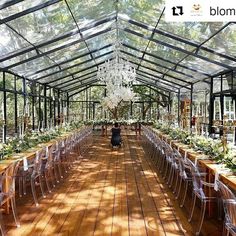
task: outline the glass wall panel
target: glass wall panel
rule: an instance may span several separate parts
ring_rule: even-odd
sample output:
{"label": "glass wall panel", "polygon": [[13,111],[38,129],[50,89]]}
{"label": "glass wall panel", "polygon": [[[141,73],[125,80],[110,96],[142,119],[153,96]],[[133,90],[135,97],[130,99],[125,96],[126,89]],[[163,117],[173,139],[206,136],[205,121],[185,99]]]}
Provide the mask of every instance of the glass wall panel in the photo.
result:
{"label": "glass wall panel", "polygon": [[14,75],[7,73],[5,73],[5,88],[9,90],[14,91],[14,79],[15,81]]}

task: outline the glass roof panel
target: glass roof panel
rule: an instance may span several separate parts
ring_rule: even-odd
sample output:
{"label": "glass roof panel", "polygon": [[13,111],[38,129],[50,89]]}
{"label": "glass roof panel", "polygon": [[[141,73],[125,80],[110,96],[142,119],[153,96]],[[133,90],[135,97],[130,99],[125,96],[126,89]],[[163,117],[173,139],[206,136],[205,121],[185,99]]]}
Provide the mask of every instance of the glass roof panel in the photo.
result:
{"label": "glass roof panel", "polygon": [[4,24],[1,24],[0,27],[0,33],[1,31],[0,38],[0,58],[18,50],[22,48],[30,47],[30,44],[18,36],[17,34]]}
{"label": "glass roof panel", "polygon": [[191,82],[194,78],[189,77],[184,75],[182,75],[174,71],[169,70],[165,72],[168,74],[166,75],[169,75],[177,78],[185,81]]}
{"label": "glass roof panel", "polygon": [[[215,50],[216,51],[227,55],[236,56],[236,46],[235,48],[236,42],[236,24],[234,23],[232,23],[207,42],[203,45]],[[222,43],[223,42],[225,43]]]}
{"label": "glass roof panel", "polygon": [[80,65],[77,66],[67,70],[68,72],[73,73],[79,70],[81,70],[94,65],[96,63],[93,61],[94,60],[90,61],[84,64]]}
{"label": "glass roof panel", "polygon": [[164,16],[159,23],[158,25],[158,29],[161,29],[168,32],[173,33],[182,37],[186,39],[201,43],[219,30],[224,24],[223,22],[170,22],[166,22]]}
{"label": "glass roof panel", "polygon": [[120,54],[122,58],[132,63],[133,63],[134,67],[138,67],[137,66],[135,63],[139,64],[140,63],[140,59],[136,58],[137,57],[130,56],[121,52],[121,54]]}
{"label": "glass roof panel", "polygon": [[134,47],[140,48],[138,49],[142,50],[146,50],[145,49],[148,43],[148,39],[142,38],[127,32],[120,30],[119,33],[119,38],[122,44],[123,43],[133,46]]}
{"label": "glass roof panel", "polygon": [[105,55],[95,60],[97,64],[100,63],[104,62],[112,58],[113,54],[112,56],[112,52],[111,54]]}
{"label": "glass roof panel", "polygon": [[69,78],[68,80],[68,78],[60,80],[60,84],[58,84],[58,87],[62,88],[63,87],[68,87],[72,85],[76,82],[76,83],[87,79],[91,77],[95,77],[96,76],[96,72],[94,73],[93,73],[78,79],[78,78],[71,79]]}
{"label": "glass roof panel", "polygon": [[74,16],[80,28],[87,24],[91,22],[95,19],[99,19],[105,16],[107,16],[115,13],[115,6],[114,2],[116,1],[108,0],[67,0],[67,1]]}
{"label": "glass roof panel", "polygon": [[155,26],[162,11],[164,7],[165,2],[162,0],[144,0],[140,1],[128,0],[119,0],[118,10],[119,14],[124,15],[126,15],[126,17],[131,18],[149,25]]}
{"label": "glass roof panel", "polygon": [[127,28],[130,29],[131,29],[136,32],[142,34],[146,36],[144,37],[150,37],[152,33],[152,31],[150,30],[145,29],[141,27],[131,24],[129,22],[121,20],[119,20],[118,23],[118,27],[122,28],[123,29]]}
{"label": "glass roof panel", "polygon": [[169,68],[172,68],[174,65],[174,63],[170,63],[154,57],[150,56],[146,54],[145,53],[144,59],[146,59],[150,61],[152,61],[158,64],[165,66]]}
{"label": "glass roof panel", "polygon": [[72,67],[75,66],[77,67],[77,64],[83,63],[83,61],[86,65],[87,62],[85,61],[91,60],[91,59],[90,55],[89,55],[82,57],[75,60],[69,62],[62,65],[60,66],[65,69],[72,66]]}
{"label": "glass roof panel", "polygon": [[90,68],[81,72],[80,71],[80,70],[77,71],[79,72],[75,74],[74,77],[75,78],[77,78],[87,74],[91,72],[93,72],[97,71],[97,68],[95,67],[91,68]]}
{"label": "glass roof panel", "polygon": [[[45,2],[45,0],[24,0],[24,1],[17,3],[8,7],[4,8],[0,10],[0,18],[2,19],[23,11],[28,9],[29,8],[33,7]],[[7,2],[10,2],[11,0],[6,1],[2,0],[0,4],[1,5]]]}
{"label": "glass roof panel", "polygon": [[109,44],[110,44],[114,43],[116,38],[116,34],[115,30],[111,30],[113,31],[110,31],[106,33],[101,34],[88,40],[86,40],[87,45],[90,50],[97,50],[95,49],[100,48]]}
{"label": "glass roof panel", "polygon": [[94,58],[95,58],[101,55],[109,52],[113,50],[113,48],[114,47],[110,46],[108,47],[107,47],[101,50],[97,51],[93,53],[92,54]]}
{"label": "glass roof panel", "polygon": [[[52,50],[66,45],[70,43],[77,43],[75,42],[81,39],[81,38],[79,34],[75,34],[73,35],[60,40],[57,40],[54,42],[41,47],[40,48],[41,51],[46,52],[50,50]],[[79,43],[81,43],[80,41]]]}
{"label": "glass roof panel", "polygon": [[185,43],[181,42],[177,40],[175,40],[167,36],[166,36],[159,34],[154,34],[154,37],[153,38],[162,42],[164,42],[180,48],[184,49],[188,51],[192,51],[193,50],[197,48],[195,47],[194,47]]}
{"label": "glass roof panel", "polygon": [[166,69],[160,66],[155,65],[151,63],[144,61],[142,61],[141,64],[142,65],[146,67],[148,67],[163,73],[165,73]]}
{"label": "glass roof panel", "polygon": [[130,53],[137,57],[142,57],[143,53],[133,49],[123,46],[122,49],[123,50],[128,53]]}
{"label": "glass roof panel", "polygon": [[161,73],[155,72],[147,68],[145,68],[141,66],[139,71],[140,71],[144,72],[145,75],[145,72],[146,72],[153,75],[154,76],[161,77],[164,75]]}
{"label": "glass roof panel", "polygon": [[75,28],[75,24],[64,1],[62,1],[57,3],[23,16],[9,22],[8,24],[32,43],[36,43],[51,39],[63,33],[64,32],[69,31]]}
{"label": "glass roof panel", "polygon": [[168,47],[159,44],[153,43],[155,42],[150,42],[149,46],[147,50],[147,52],[158,56],[173,62],[174,63],[176,63],[186,56],[187,56],[187,54],[177,50],[172,49]]}
{"label": "glass roof panel", "polygon": [[33,73],[37,70],[39,70],[49,66],[55,65],[55,63],[48,58],[46,57],[43,57],[36,59],[32,61],[26,62],[28,63],[24,63],[12,68],[12,72],[13,71],[20,74],[21,75],[23,75],[27,77],[28,75]]}
{"label": "glass roof panel", "polygon": [[191,68],[193,68],[201,72],[205,73],[214,74],[220,71],[225,70],[225,68],[211,63],[206,61],[207,60],[202,60],[202,59],[191,56],[189,56],[180,63],[184,65],[185,65]]}
{"label": "glass roof panel", "polygon": [[206,52],[205,50],[199,50],[198,54],[215,61],[220,62],[226,65],[227,66],[231,66],[235,67],[236,65],[236,61],[226,59],[226,58],[219,56],[213,53]]}
{"label": "glass roof panel", "polygon": [[[165,84],[169,86],[173,86],[174,85],[170,82],[166,81],[161,78],[156,77],[156,73],[155,75],[148,75],[148,77],[152,79],[152,80],[159,81],[160,84],[161,82],[164,86]],[[143,77],[147,76],[145,73],[146,72],[140,72]],[[161,74],[159,77],[162,76]]]}
{"label": "glass roof panel", "polygon": [[[0,66],[5,67],[12,65],[19,62],[23,62],[22,61],[37,55],[37,54],[36,50],[32,50],[34,51],[31,51],[27,53],[12,58],[7,60],[0,63]],[[1,49],[1,45],[0,47]]]}
{"label": "glass roof panel", "polygon": [[34,80],[38,78],[42,77],[55,72],[59,71],[61,69],[57,66],[55,67],[54,67],[50,69],[37,73],[35,73],[35,71],[31,74],[28,75],[29,78]]}
{"label": "glass roof panel", "polygon": [[177,68],[179,72],[180,71],[187,74],[194,76],[194,78],[200,80],[206,78],[207,76],[200,73],[195,72],[191,70],[186,69],[182,67],[178,66]]}
{"label": "glass roof panel", "polygon": [[114,26],[115,21],[110,21],[108,22],[107,22],[98,26],[91,28],[82,32],[83,37],[88,37],[88,36],[99,32]]}
{"label": "glass roof panel", "polygon": [[48,54],[49,57],[54,60],[58,63],[62,63],[60,62],[66,61],[78,56],[88,52],[88,50],[84,42],[80,42],[82,43],[75,44],[71,46],[57,51],[52,53]]}
{"label": "glass roof panel", "polygon": [[[75,84],[65,87],[64,86],[64,90],[69,90],[75,88],[77,88],[75,87],[81,85],[81,81],[78,80]],[[82,83],[86,83],[92,80],[96,79],[96,76],[95,76],[88,78],[82,81]]]}
{"label": "glass roof panel", "polygon": [[46,77],[41,79],[40,82],[45,83],[47,83],[54,80],[65,76],[69,76],[70,74],[69,75],[68,71],[62,71],[53,75],[49,76]]}

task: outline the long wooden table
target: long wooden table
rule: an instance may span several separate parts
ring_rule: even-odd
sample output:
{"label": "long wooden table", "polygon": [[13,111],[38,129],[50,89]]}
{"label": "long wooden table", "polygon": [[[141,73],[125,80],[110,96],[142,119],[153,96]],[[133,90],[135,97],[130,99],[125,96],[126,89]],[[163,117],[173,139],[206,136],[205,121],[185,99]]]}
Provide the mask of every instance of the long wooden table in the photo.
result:
{"label": "long wooden table", "polygon": [[[193,161],[197,161],[198,165],[206,169],[207,173],[209,173],[209,177],[213,180],[216,172],[220,172],[221,168],[220,169],[221,165],[217,163],[210,159],[210,157],[204,154],[198,152],[194,150],[187,145],[175,140],[172,140],[170,136],[167,135],[162,133],[158,130],[157,129],[153,129],[154,132],[158,134],[158,136],[167,142],[173,147],[179,150],[179,152],[184,156],[186,152],[187,157]],[[230,173],[222,174],[224,173],[219,173],[219,179],[232,189],[232,190],[236,192],[236,176],[234,173]]]}

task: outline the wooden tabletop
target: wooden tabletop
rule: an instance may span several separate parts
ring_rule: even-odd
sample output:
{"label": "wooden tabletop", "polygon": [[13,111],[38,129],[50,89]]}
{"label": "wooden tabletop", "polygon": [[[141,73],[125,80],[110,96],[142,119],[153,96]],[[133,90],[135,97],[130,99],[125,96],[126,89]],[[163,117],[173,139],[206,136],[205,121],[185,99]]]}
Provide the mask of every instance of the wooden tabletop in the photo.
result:
{"label": "wooden tabletop", "polygon": [[[216,171],[219,171],[221,165],[217,163],[210,159],[210,157],[205,154],[201,153],[198,152],[189,147],[189,145],[184,144],[176,140],[172,140],[170,136],[167,135],[162,133],[159,130],[155,129],[154,130],[159,136],[160,137],[169,143],[173,147],[177,148],[182,155],[184,155],[187,151],[187,157],[193,161],[197,161],[199,165],[207,169],[208,173],[212,175],[215,175]],[[219,175],[221,180],[231,188],[236,191],[236,176],[234,173],[230,173],[224,174],[220,173]]]}
{"label": "wooden tabletop", "polygon": [[41,143],[39,144],[35,147],[31,148],[24,152],[20,153],[15,153],[11,156],[5,159],[0,161],[0,173],[4,172],[7,167],[12,163],[17,160],[23,160],[24,157],[28,158],[26,159],[31,159],[35,157],[37,151],[41,150],[43,146],[44,147],[50,147],[58,141],[61,140],[66,139],[70,134],[71,136],[72,132],[69,132],[65,133],[55,139],[48,141],[50,142],[45,143]]}

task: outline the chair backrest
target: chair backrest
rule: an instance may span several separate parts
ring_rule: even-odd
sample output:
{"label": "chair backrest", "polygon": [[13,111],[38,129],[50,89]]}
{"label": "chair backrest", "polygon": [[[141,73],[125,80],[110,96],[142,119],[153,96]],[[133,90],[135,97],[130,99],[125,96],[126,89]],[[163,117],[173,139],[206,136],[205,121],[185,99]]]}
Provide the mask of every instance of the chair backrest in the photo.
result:
{"label": "chair backrest", "polygon": [[224,205],[225,218],[226,224],[229,226],[227,227],[233,228],[234,233],[235,232],[236,226],[236,201],[234,200],[228,200],[223,203]]}
{"label": "chair backrest", "polygon": [[198,193],[198,194],[201,198],[205,198],[205,194],[203,190],[202,177],[202,176],[199,171],[197,167],[191,160],[187,159],[186,160],[186,161],[188,164],[189,165],[192,178],[193,184],[194,189],[193,190]]}
{"label": "chair backrest", "polygon": [[232,199],[236,201],[236,197],[234,193],[229,189],[229,187],[222,182],[221,181],[217,181],[218,188],[222,199],[223,201],[228,199]]}
{"label": "chair backrest", "polygon": [[10,164],[6,169],[3,174],[1,180],[2,178],[1,185],[2,185],[1,188],[2,193],[7,194],[14,193],[15,191],[15,177],[17,173],[20,163],[20,161],[19,160]]}
{"label": "chair backrest", "polygon": [[44,146],[41,150],[37,151],[35,157],[34,162],[34,166],[32,174],[32,176],[36,175],[41,174],[42,168],[42,158],[45,158],[47,154],[46,153],[46,149]]}

